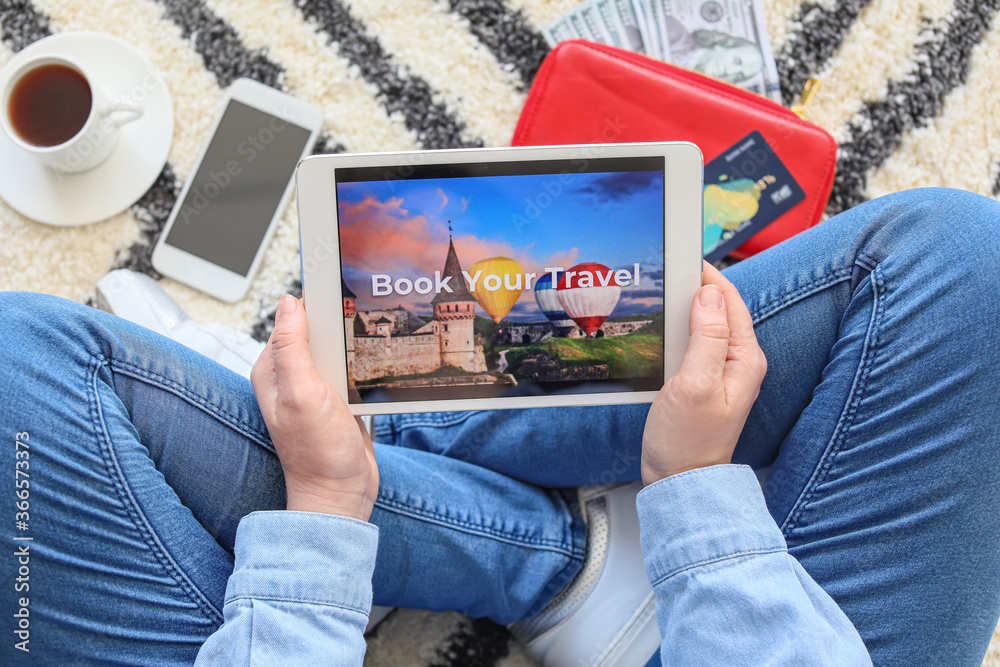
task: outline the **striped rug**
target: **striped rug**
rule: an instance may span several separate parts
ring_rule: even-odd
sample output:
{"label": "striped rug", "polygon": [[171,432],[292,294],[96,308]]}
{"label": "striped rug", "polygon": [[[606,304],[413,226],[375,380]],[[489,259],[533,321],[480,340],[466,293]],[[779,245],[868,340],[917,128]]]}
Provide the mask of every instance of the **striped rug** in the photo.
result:
{"label": "striped rug", "polygon": [[[150,266],[149,253],[206,136],[224,89],[235,77],[250,76],[322,107],[326,122],[317,152],[328,152],[508,145],[529,84],[548,49],[538,31],[576,4],[577,0],[321,0],[0,0],[0,67],[20,49],[49,34],[74,30],[101,30],[135,45],[153,61],[169,83],[176,112],[175,137],[168,164],[151,190],[129,210],[105,222],[78,228],[52,228],[25,220],[0,201],[0,289],[39,291],[87,302],[98,279],[114,267],[129,267],[158,277]],[[810,119],[834,133],[840,143],[838,172],[827,214],[834,214],[878,195],[916,186],[945,185],[996,197],[1000,194],[1000,67],[999,0],[763,0],[786,103],[793,104],[807,78],[822,78],[824,83],[809,109]],[[534,664],[501,626],[456,615],[399,610],[389,617],[369,641],[368,665],[474,665],[511,667]],[[296,222],[290,206],[249,295],[241,303],[226,305],[165,278],[161,283],[193,317],[206,322],[222,322],[264,339],[270,330],[277,296],[298,291]],[[1000,666],[1000,640],[995,639],[984,664]]]}

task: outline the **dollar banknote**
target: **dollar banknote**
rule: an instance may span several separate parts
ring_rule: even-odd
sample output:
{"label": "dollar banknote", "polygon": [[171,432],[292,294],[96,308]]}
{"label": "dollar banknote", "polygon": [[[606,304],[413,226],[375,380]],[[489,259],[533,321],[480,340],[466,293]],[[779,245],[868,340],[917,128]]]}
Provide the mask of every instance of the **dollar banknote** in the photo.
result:
{"label": "dollar banknote", "polygon": [[546,27],[543,31],[543,35],[551,48],[560,42],[570,39],[578,38],[581,36],[576,34],[565,17]]}
{"label": "dollar banknote", "polygon": [[631,0],[604,0],[603,4],[609,6],[609,9],[617,19],[622,28],[627,47],[631,51],[642,53],[646,52],[645,44],[643,38],[643,31],[635,5]]}
{"label": "dollar banknote", "polygon": [[[635,45],[631,40],[623,24],[614,7],[612,0],[597,0],[596,6],[600,14],[601,19],[607,28],[614,44],[616,46],[630,50],[636,50]],[[640,37],[639,42],[639,50],[642,46]]]}
{"label": "dollar banknote", "polygon": [[583,18],[583,16],[579,9],[567,15],[569,24],[575,32],[577,36],[581,38],[604,43],[601,37],[591,32]]}
{"label": "dollar banknote", "polygon": [[648,54],[655,58],[663,60],[667,60],[669,56],[669,46],[665,32],[665,27],[658,19],[655,13],[655,8],[650,0],[635,0],[635,3],[643,14],[649,35],[651,50]]}
{"label": "dollar banknote", "polygon": [[762,0],[590,0],[545,29],[543,33],[551,46],[566,39],[582,38],[624,48],[685,67],[724,80],[780,102],[780,88],[776,66],[766,29]]}
{"label": "dollar banknote", "polygon": [[656,12],[666,27],[669,50],[668,61],[732,83],[780,101],[780,88],[777,71],[763,19],[763,8],[761,0],[649,0],[657,7]]}
{"label": "dollar banknote", "polygon": [[609,28],[602,19],[595,2],[582,6],[579,10],[579,14],[590,33],[595,36],[597,41],[619,47],[623,46],[619,39],[617,43],[610,34]]}

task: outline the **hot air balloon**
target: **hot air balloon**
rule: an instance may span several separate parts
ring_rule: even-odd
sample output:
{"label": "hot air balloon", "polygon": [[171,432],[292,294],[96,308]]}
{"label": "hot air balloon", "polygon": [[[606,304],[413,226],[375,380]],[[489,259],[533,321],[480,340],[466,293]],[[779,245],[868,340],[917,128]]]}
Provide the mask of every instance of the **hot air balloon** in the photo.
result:
{"label": "hot air balloon", "polygon": [[479,274],[474,287],[470,283],[470,291],[480,305],[497,324],[505,317],[516,302],[523,290],[524,280],[524,270],[517,261],[504,257],[495,257],[476,262],[467,273],[474,278]]}
{"label": "hot air balloon", "polygon": [[540,309],[556,329],[558,336],[565,337],[574,326],[572,319],[568,316],[559,302],[557,291],[558,280],[564,272],[559,271],[556,275],[556,284],[553,284],[552,273],[545,273],[535,282],[534,293],[536,301]]}
{"label": "hot air balloon", "polygon": [[559,302],[565,311],[588,336],[593,336],[613,311],[619,300],[621,288],[615,277],[613,270],[601,264],[595,263],[583,263],[572,267],[559,279],[557,293]]}

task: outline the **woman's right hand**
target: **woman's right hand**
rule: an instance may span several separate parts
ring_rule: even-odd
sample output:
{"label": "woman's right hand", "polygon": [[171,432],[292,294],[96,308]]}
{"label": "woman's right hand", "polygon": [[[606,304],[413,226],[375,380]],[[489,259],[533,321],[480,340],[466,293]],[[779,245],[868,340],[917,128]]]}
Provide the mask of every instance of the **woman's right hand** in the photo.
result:
{"label": "woman's right hand", "polygon": [[379,476],[371,440],[360,419],[353,416],[337,391],[322,380],[315,367],[309,345],[308,323],[303,303],[287,294],[279,300],[274,329],[265,348],[251,372],[251,379],[262,415],[282,466],[286,483],[287,509],[340,515],[368,521],[377,495]]}
{"label": "woman's right hand", "polygon": [[755,336],[752,319],[738,291],[718,270],[706,262],[704,266],[703,285],[695,296],[690,313],[690,336],[686,353],[677,374],[669,379],[655,399],[647,416],[642,445],[641,472],[643,483],[648,485],[672,475],[692,469],[730,462],[735,447],[766,372],[767,362]]}

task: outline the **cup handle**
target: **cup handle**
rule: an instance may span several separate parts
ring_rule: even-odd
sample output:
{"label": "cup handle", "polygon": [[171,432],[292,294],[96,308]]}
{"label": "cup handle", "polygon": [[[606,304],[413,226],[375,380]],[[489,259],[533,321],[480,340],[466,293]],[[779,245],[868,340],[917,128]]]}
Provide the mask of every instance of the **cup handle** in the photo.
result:
{"label": "cup handle", "polygon": [[125,101],[115,101],[104,106],[101,112],[101,116],[110,120],[116,129],[141,117],[144,113],[144,109],[141,105]]}

